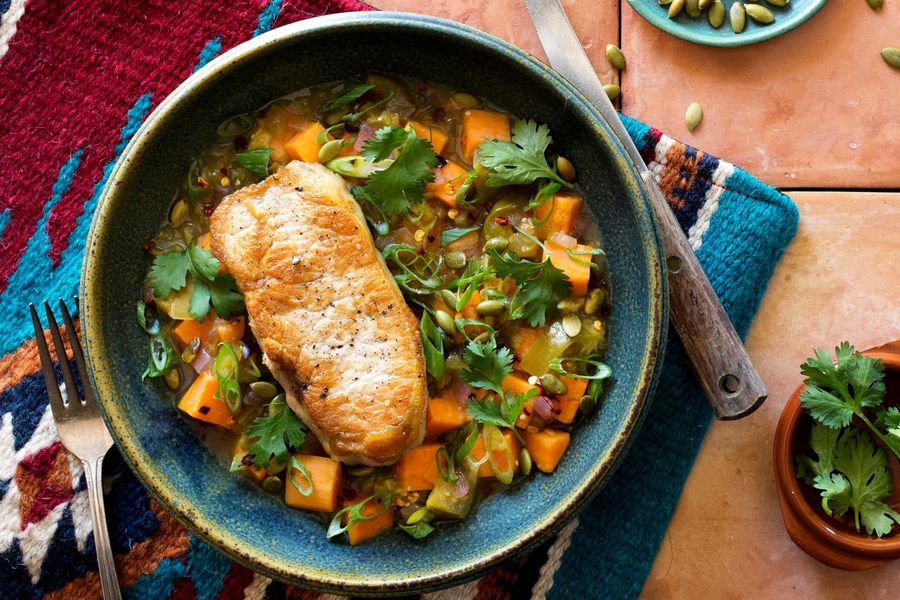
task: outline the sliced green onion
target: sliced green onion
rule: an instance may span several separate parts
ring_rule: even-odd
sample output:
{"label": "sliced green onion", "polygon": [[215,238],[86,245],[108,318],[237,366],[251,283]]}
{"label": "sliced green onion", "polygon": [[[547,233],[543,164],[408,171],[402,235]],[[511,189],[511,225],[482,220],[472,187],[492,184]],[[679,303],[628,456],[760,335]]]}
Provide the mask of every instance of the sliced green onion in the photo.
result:
{"label": "sliced green onion", "polygon": [[437,379],[443,378],[445,371],[445,363],[443,343],[443,338],[440,330],[427,312],[423,312],[420,324],[420,330],[427,372]]}
{"label": "sliced green onion", "polygon": [[189,198],[193,200],[198,200],[207,194],[210,190],[210,186],[206,186],[202,187],[199,185],[200,171],[201,164],[199,159],[195,159],[189,167],[185,182],[185,191]]}
{"label": "sliced green onion", "polygon": [[[491,425],[485,425],[482,432],[482,436],[489,465],[495,477],[503,484],[508,484],[512,481],[515,471],[516,465],[512,450],[505,437],[498,427]],[[496,455],[498,452],[502,458],[499,462]]]}
{"label": "sliced green onion", "polygon": [[473,326],[477,326],[485,328],[491,335],[491,337],[494,337],[496,333],[495,329],[483,321],[473,318],[468,318],[460,317],[455,319],[455,325],[458,331],[461,331],[467,341],[471,341],[475,338],[469,336],[464,327]]}
{"label": "sliced green onion", "polygon": [[[405,244],[392,243],[385,247],[382,251],[382,255],[387,263],[393,264],[401,269],[402,273],[395,275],[395,279],[400,287],[410,293],[418,295],[431,295],[441,287],[442,283],[439,272],[440,266],[439,260],[433,256],[419,255],[415,247]],[[412,286],[411,282],[417,283],[418,287]],[[407,256],[408,260],[404,260],[402,256]]]}
{"label": "sliced green onion", "polygon": [[398,524],[398,527],[403,531],[415,539],[421,539],[426,537],[435,531],[435,527],[429,522],[425,521],[420,521],[411,525]]}
{"label": "sliced green onion", "polygon": [[[549,364],[549,369],[557,373],[568,377],[591,380],[601,380],[609,378],[612,374],[610,367],[601,361],[588,358],[569,356],[563,356],[552,359]],[[590,375],[584,375],[568,371],[563,366],[563,362],[571,362],[595,367],[596,371]]]}
{"label": "sliced green onion", "polygon": [[374,84],[360,84],[354,86],[338,97],[324,103],[319,110],[320,113],[327,113],[332,112],[338,109],[343,108],[364,95],[368,92],[376,87]]}
{"label": "sliced green onion", "polygon": [[[389,102],[396,94],[395,90],[389,88],[385,88],[388,92],[384,98],[357,112],[348,114],[343,116],[342,120],[347,123],[354,123],[373,110]],[[382,88],[382,86],[373,86],[377,88]]]}
{"label": "sliced green onion", "polygon": [[217,129],[217,134],[222,137],[233,138],[251,131],[257,120],[248,113],[243,113],[229,118],[222,122]]}
{"label": "sliced green onion", "polygon": [[235,154],[234,157],[237,162],[257,178],[264,179],[268,176],[268,166],[272,150],[269,148],[259,148]]}
{"label": "sliced green onion", "polygon": [[471,227],[446,229],[441,232],[440,245],[445,246],[457,240],[470,233],[480,230],[482,228],[478,226]]}
{"label": "sliced green onion", "polygon": [[345,123],[338,123],[327,128],[318,134],[316,140],[319,146],[323,145],[328,141],[328,137],[331,132],[336,129],[341,129],[345,127]]}
{"label": "sliced green onion", "polygon": [[218,387],[214,396],[224,401],[232,413],[236,413],[240,410],[242,396],[240,385],[238,381],[239,358],[232,344],[228,342],[223,342],[219,344],[214,366],[214,370],[218,383]]}
{"label": "sliced green onion", "polygon": [[548,221],[551,217],[555,208],[556,194],[561,188],[560,184],[556,182],[548,182],[540,187],[536,195],[528,204],[528,208],[533,209],[538,207],[550,200],[552,203],[550,209],[545,217],[539,220],[532,217],[532,225],[536,227],[542,225]]}
{"label": "sliced green onion", "polygon": [[435,456],[438,472],[443,480],[449,482],[454,482],[456,479],[454,461],[444,445],[438,449]]}
{"label": "sliced green onion", "polygon": [[576,255],[588,255],[592,256],[597,255],[604,255],[605,253],[601,248],[581,249],[577,249],[567,248],[566,252],[569,258],[576,263],[599,270],[600,266],[590,260],[578,258]]}
{"label": "sliced green onion", "polygon": [[[465,200],[468,193],[478,176],[477,170],[473,169],[464,175],[465,179],[460,187],[459,187],[455,196],[455,202],[458,204],[474,204],[478,201],[477,196],[472,202]],[[456,181],[457,178],[451,181]]]}
{"label": "sliced green onion", "polygon": [[[380,516],[390,509],[393,496],[389,490],[383,490],[356,503],[339,510],[334,516],[325,535],[329,539],[347,531],[358,523],[371,520]],[[381,504],[379,510],[374,514],[366,516],[362,516],[362,511],[367,503],[376,498]],[[347,515],[347,523],[342,525],[343,516]]]}
{"label": "sliced green onion", "polygon": [[160,324],[157,318],[148,318],[147,313],[147,305],[142,301],[138,301],[136,307],[136,314],[138,322],[142,329],[149,334],[154,335],[159,333]]}
{"label": "sliced green onion", "polygon": [[173,369],[177,361],[177,356],[175,351],[168,339],[163,336],[156,334],[151,336],[149,341],[150,353],[150,361],[142,376],[142,379],[149,377],[158,377],[166,374]]}
{"label": "sliced green onion", "polygon": [[[294,456],[292,455],[289,462],[288,476],[288,480],[301,495],[309,497],[313,493],[314,489],[313,482],[310,473],[302,462]],[[297,469],[306,480],[308,485],[304,487],[301,487],[294,478],[293,469]]]}
{"label": "sliced green onion", "polygon": [[453,456],[455,462],[461,462],[465,457],[469,455],[477,440],[479,433],[478,428],[474,420],[468,423],[463,428],[459,430],[462,441],[457,448]]}
{"label": "sliced green onion", "polygon": [[375,173],[385,170],[393,164],[394,160],[388,159],[377,162],[371,162],[358,155],[339,157],[325,163],[326,167],[336,173],[343,176],[364,179],[369,177]]}
{"label": "sliced green onion", "polygon": [[523,230],[519,227],[514,225],[513,228],[519,233],[534,243],[538,246],[549,256],[550,252],[546,246],[539,240],[534,236]]}

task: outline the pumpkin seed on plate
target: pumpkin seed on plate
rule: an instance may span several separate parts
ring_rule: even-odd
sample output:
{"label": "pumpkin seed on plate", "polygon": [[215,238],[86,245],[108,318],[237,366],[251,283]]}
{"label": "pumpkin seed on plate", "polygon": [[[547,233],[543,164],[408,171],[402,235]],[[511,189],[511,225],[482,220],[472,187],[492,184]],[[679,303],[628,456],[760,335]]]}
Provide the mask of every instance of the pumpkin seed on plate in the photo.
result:
{"label": "pumpkin seed on plate", "polygon": [[900,69],[900,47],[886,47],[881,50],[881,55],[885,62],[893,68]]}
{"label": "pumpkin seed on plate", "polygon": [[455,293],[450,290],[446,289],[442,289],[440,293],[442,299],[446,305],[450,310],[454,310],[458,302],[458,297]]}
{"label": "pumpkin seed on plate", "polygon": [[712,27],[718,29],[723,23],[725,18],[726,12],[725,8],[721,0],[716,0],[709,9],[707,16],[709,22]]}
{"label": "pumpkin seed on plate", "polygon": [[337,139],[327,141],[320,149],[317,156],[318,162],[323,163],[327,162],[335,158],[341,150],[343,146],[343,140]]}
{"label": "pumpkin seed on plate", "polygon": [[539,380],[541,386],[545,391],[557,396],[565,395],[567,393],[568,389],[567,385],[560,379],[554,375],[550,374],[545,374],[540,377]]}
{"label": "pumpkin seed on plate", "polygon": [[577,336],[580,332],[582,327],[582,323],[579,316],[572,314],[566,314],[562,320],[562,326],[564,331],[568,337],[573,338]]}
{"label": "pumpkin seed on plate", "polygon": [[277,395],[278,391],[275,385],[266,381],[257,381],[250,384],[250,389],[259,397],[266,400],[273,398]]}
{"label": "pumpkin seed on plate", "polygon": [[579,406],[579,410],[583,415],[587,416],[593,413],[596,409],[596,402],[593,396],[585,395],[580,399]]}
{"label": "pumpkin seed on plate", "polygon": [[612,66],[619,70],[624,70],[626,67],[626,59],[624,54],[621,49],[613,44],[607,44],[605,52],[608,60]]}
{"label": "pumpkin seed on plate", "polygon": [[171,224],[178,224],[188,213],[188,207],[187,203],[183,200],[179,200],[173,205],[171,210],[169,219]]}
{"label": "pumpkin seed on plate", "polygon": [[658,4],[661,5],[670,5],[672,2],[672,0],[658,0]]}
{"label": "pumpkin seed on plate", "polygon": [[620,86],[616,84],[607,84],[603,86],[604,90],[611,101],[613,101],[618,98],[621,92]]}
{"label": "pumpkin seed on plate", "polygon": [[741,2],[735,2],[730,9],[730,19],[732,30],[736,33],[740,33],[744,30],[746,23],[746,12],[744,6]]}
{"label": "pumpkin seed on plate", "polygon": [[282,489],[283,483],[279,477],[275,476],[269,476],[264,479],[262,485],[263,489],[267,492],[273,494],[278,492]]}
{"label": "pumpkin seed on plate", "polygon": [[566,313],[578,312],[585,304],[585,297],[573,297],[562,299],[557,305],[558,309]]}
{"label": "pumpkin seed on plate", "polygon": [[556,162],[557,171],[562,178],[570,182],[575,180],[576,174],[573,163],[563,156],[558,156]]}
{"label": "pumpkin seed on plate", "polygon": [[505,311],[505,305],[501,302],[497,300],[487,300],[479,303],[475,308],[477,313],[483,316],[497,316],[501,314]]}
{"label": "pumpkin seed on plate", "polygon": [[713,0],[699,0],[699,7],[702,11],[703,10],[710,8],[713,4]]}
{"label": "pumpkin seed on plate", "polygon": [[686,0],[685,5],[685,11],[688,16],[694,18],[698,17],[701,13],[700,5],[699,4],[700,0]]}
{"label": "pumpkin seed on plate", "polygon": [[519,459],[519,465],[523,475],[529,475],[531,471],[532,467],[532,458],[530,453],[526,448],[522,448],[520,452]]}
{"label": "pumpkin seed on plate", "polygon": [[601,289],[593,289],[588,295],[584,305],[584,310],[586,314],[591,315],[595,314],[599,309],[604,299],[604,291]]}
{"label": "pumpkin seed on plate", "polygon": [[462,107],[473,107],[478,105],[479,103],[478,99],[474,95],[470,94],[461,92],[453,95],[451,98],[456,104]]}
{"label": "pumpkin seed on plate", "polygon": [[163,375],[163,378],[167,386],[172,390],[176,390],[180,387],[181,383],[181,374],[179,368],[175,368],[170,370]]}
{"label": "pumpkin seed on plate", "polygon": [[698,102],[693,102],[688,108],[685,114],[685,123],[689,130],[693,131],[700,123],[703,117],[702,108]]}
{"label": "pumpkin seed on plate", "polygon": [[883,7],[884,3],[884,0],[867,0],[868,5],[874,10],[879,10]]}
{"label": "pumpkin seed on plate", "polygon": [[685,0],[672,0],[668,10],[668,17],[673,18],[677,16],[684,9],[685,5]]}
{"label": "pumpkin seed on plate", "polygon": [[444,258],[445,262],[449,268],[454,269],[460,269],[465,267],[466,263],[466,256],[464,252],[458,251],[447,253]]}
{"label": "pumpkin seed on plate", "polygon": [[486,253],[487,250],[494,249],[500,252],[504,251],[509,245],[509,240],[505,238],[499,236],[488,239],[485,243],[483,249]]}
{"label": "pumpkin seed on plate", "polygon": [[748,4],[744,7],[747,14],[755,21],[761,24],[770,24],[774,22],[775,18],[771,11],[766,7],[756,4]]}
{"label": "pumpkin seed on plate", "polygon": [[790,0],[766,0],[768,4],[775,6],[782,7],[787,6],[785,5],[789,4]]}
{"label": "pumpkin seed on plate", "polygon": [[456,332],[456,328],[454,319],[448,312],[441,310],[436,310],[434,316],[435,316],[435,320],[440,328],[444,330],[447,334],[452,335]]}

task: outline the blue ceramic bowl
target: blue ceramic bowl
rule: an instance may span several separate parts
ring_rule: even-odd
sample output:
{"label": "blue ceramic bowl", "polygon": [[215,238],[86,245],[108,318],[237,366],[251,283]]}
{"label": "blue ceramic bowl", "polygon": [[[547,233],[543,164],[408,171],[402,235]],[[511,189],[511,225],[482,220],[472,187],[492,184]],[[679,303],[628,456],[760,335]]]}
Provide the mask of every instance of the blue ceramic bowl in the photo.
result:
{"label": "blue ceramic bowl", "polygon": [[683,11],[673,19],[668,18],[668,6],[661,6],[658,0],[628,0],[629,5],[643,18],[658,28],[674,36],[703,45],[728,47],[748,45],[770,39],[783,34],[800,25],[817,13],[828,0],[793,0],[783,7],[776,6],[760,1],[761,5],[769,9],[776,19],[772,24],[760,24],[747,17],[744,32],[735,34],[730,25],[728,10],[735,0],[723,0],[726,10],[725,22],[717,29],[709,24],[706,11],[698,18],[691,18]]}
{"label": "blue ceramic bowl", "polygon": [[[82,316],[91,373],[114,438],[127,462],[156,498],[185,526],[232,558],[268,576],[315,589],[353,594],[386,595],[445,587],[475,577],[508,558],[529,549],[557,530],[608,478],[638,426],[651,389],[666,328],[666,300],[660,245],[648,201],[622,148],[600,116],[572,86],[533,57],[494,37],[450,21],[405,14],[355,13],[311,19],[270,32],[231,50],[190,77],[150,115],[125,151],[111,175],[92,224],[82,280]],[[569,451],[552,477],[539,474],[515,489],[488,497],[469,518],[418,543],[399,531],[386,534],[357,547],[325,539],[323,520],[292,509],[219,465],[171,404],[159,383],[142,383],[140,376],[147,359],[147,339],[135,322],[134,310],[146,262],[140,247],[160,226],[189,159],[214,139],[217,125],[228,116],[256,108],[277,97],[307,86],[371,72],[407,74],[483,95],[517,115],[548,123],[559,148],[577,166],[587,201],[596,215],[609,253],[613,306],[609,361],[616,380],[598,413],[576,431]]]}

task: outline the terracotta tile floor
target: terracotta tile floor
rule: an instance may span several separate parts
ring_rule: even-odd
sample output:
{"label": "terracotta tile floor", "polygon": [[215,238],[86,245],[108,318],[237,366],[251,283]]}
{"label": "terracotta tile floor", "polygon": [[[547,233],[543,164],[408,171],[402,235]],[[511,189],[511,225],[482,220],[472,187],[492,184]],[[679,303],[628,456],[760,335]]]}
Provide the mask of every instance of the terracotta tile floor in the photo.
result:
{"label": "terracotta tile floor", "polygon": [[[849,574],[824,567],[795,547],[784,531],[777,506],[771,460],[772,437],[783,402],[801,379],[797,368],[813,345],[832,345],[846,338],[864,349],[900,337],[900,113],[900,74],[887,67],[877,53],[883,45],[900,45],[900,1],[888,0],[880,15],[872,12],[863,0],[831,1],[815,18],[788,35],[756,46],[725,50],[696,46],[660,33],[617,0],[571,0],[563,2],[604,83],[616,79],[602,53],[606,43],[619,41],[629,60],[623,79],[623,112],[658,126],[670,134],[729,160],[790,193],[802,213],[799,233],[776,270],[746,344],[768,387],[771,398],[759,412],[745,421],[712,425],[644,590],[646,599],[738,598],[896,598],[900,562],[862,574]],[[422,12],[456,19],[498,35],[543,58],[538,42],[520,0],[456,0],[373,0],[379,8]],[[705,122],[692,134],[683,127],[684,108],[695,99],[704,106]],[[810,187],[821,191],[790,191]]]}

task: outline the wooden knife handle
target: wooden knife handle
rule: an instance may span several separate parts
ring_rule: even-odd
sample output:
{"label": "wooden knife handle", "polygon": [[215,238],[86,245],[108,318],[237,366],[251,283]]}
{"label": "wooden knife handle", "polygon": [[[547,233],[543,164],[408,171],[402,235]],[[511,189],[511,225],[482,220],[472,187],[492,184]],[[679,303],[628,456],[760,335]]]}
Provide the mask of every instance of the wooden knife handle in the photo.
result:
{"label": "wooden knife handle", "polygon": [[651,196],[665,250],[669,297],[669,314],[706,396],[719,420],[732,420],[747,416],[760,406],[767,397],[767,391],[730,320],[701,267],[695,254],[668,205],[664,195],[649,170],[644,170],[642,177]]}

